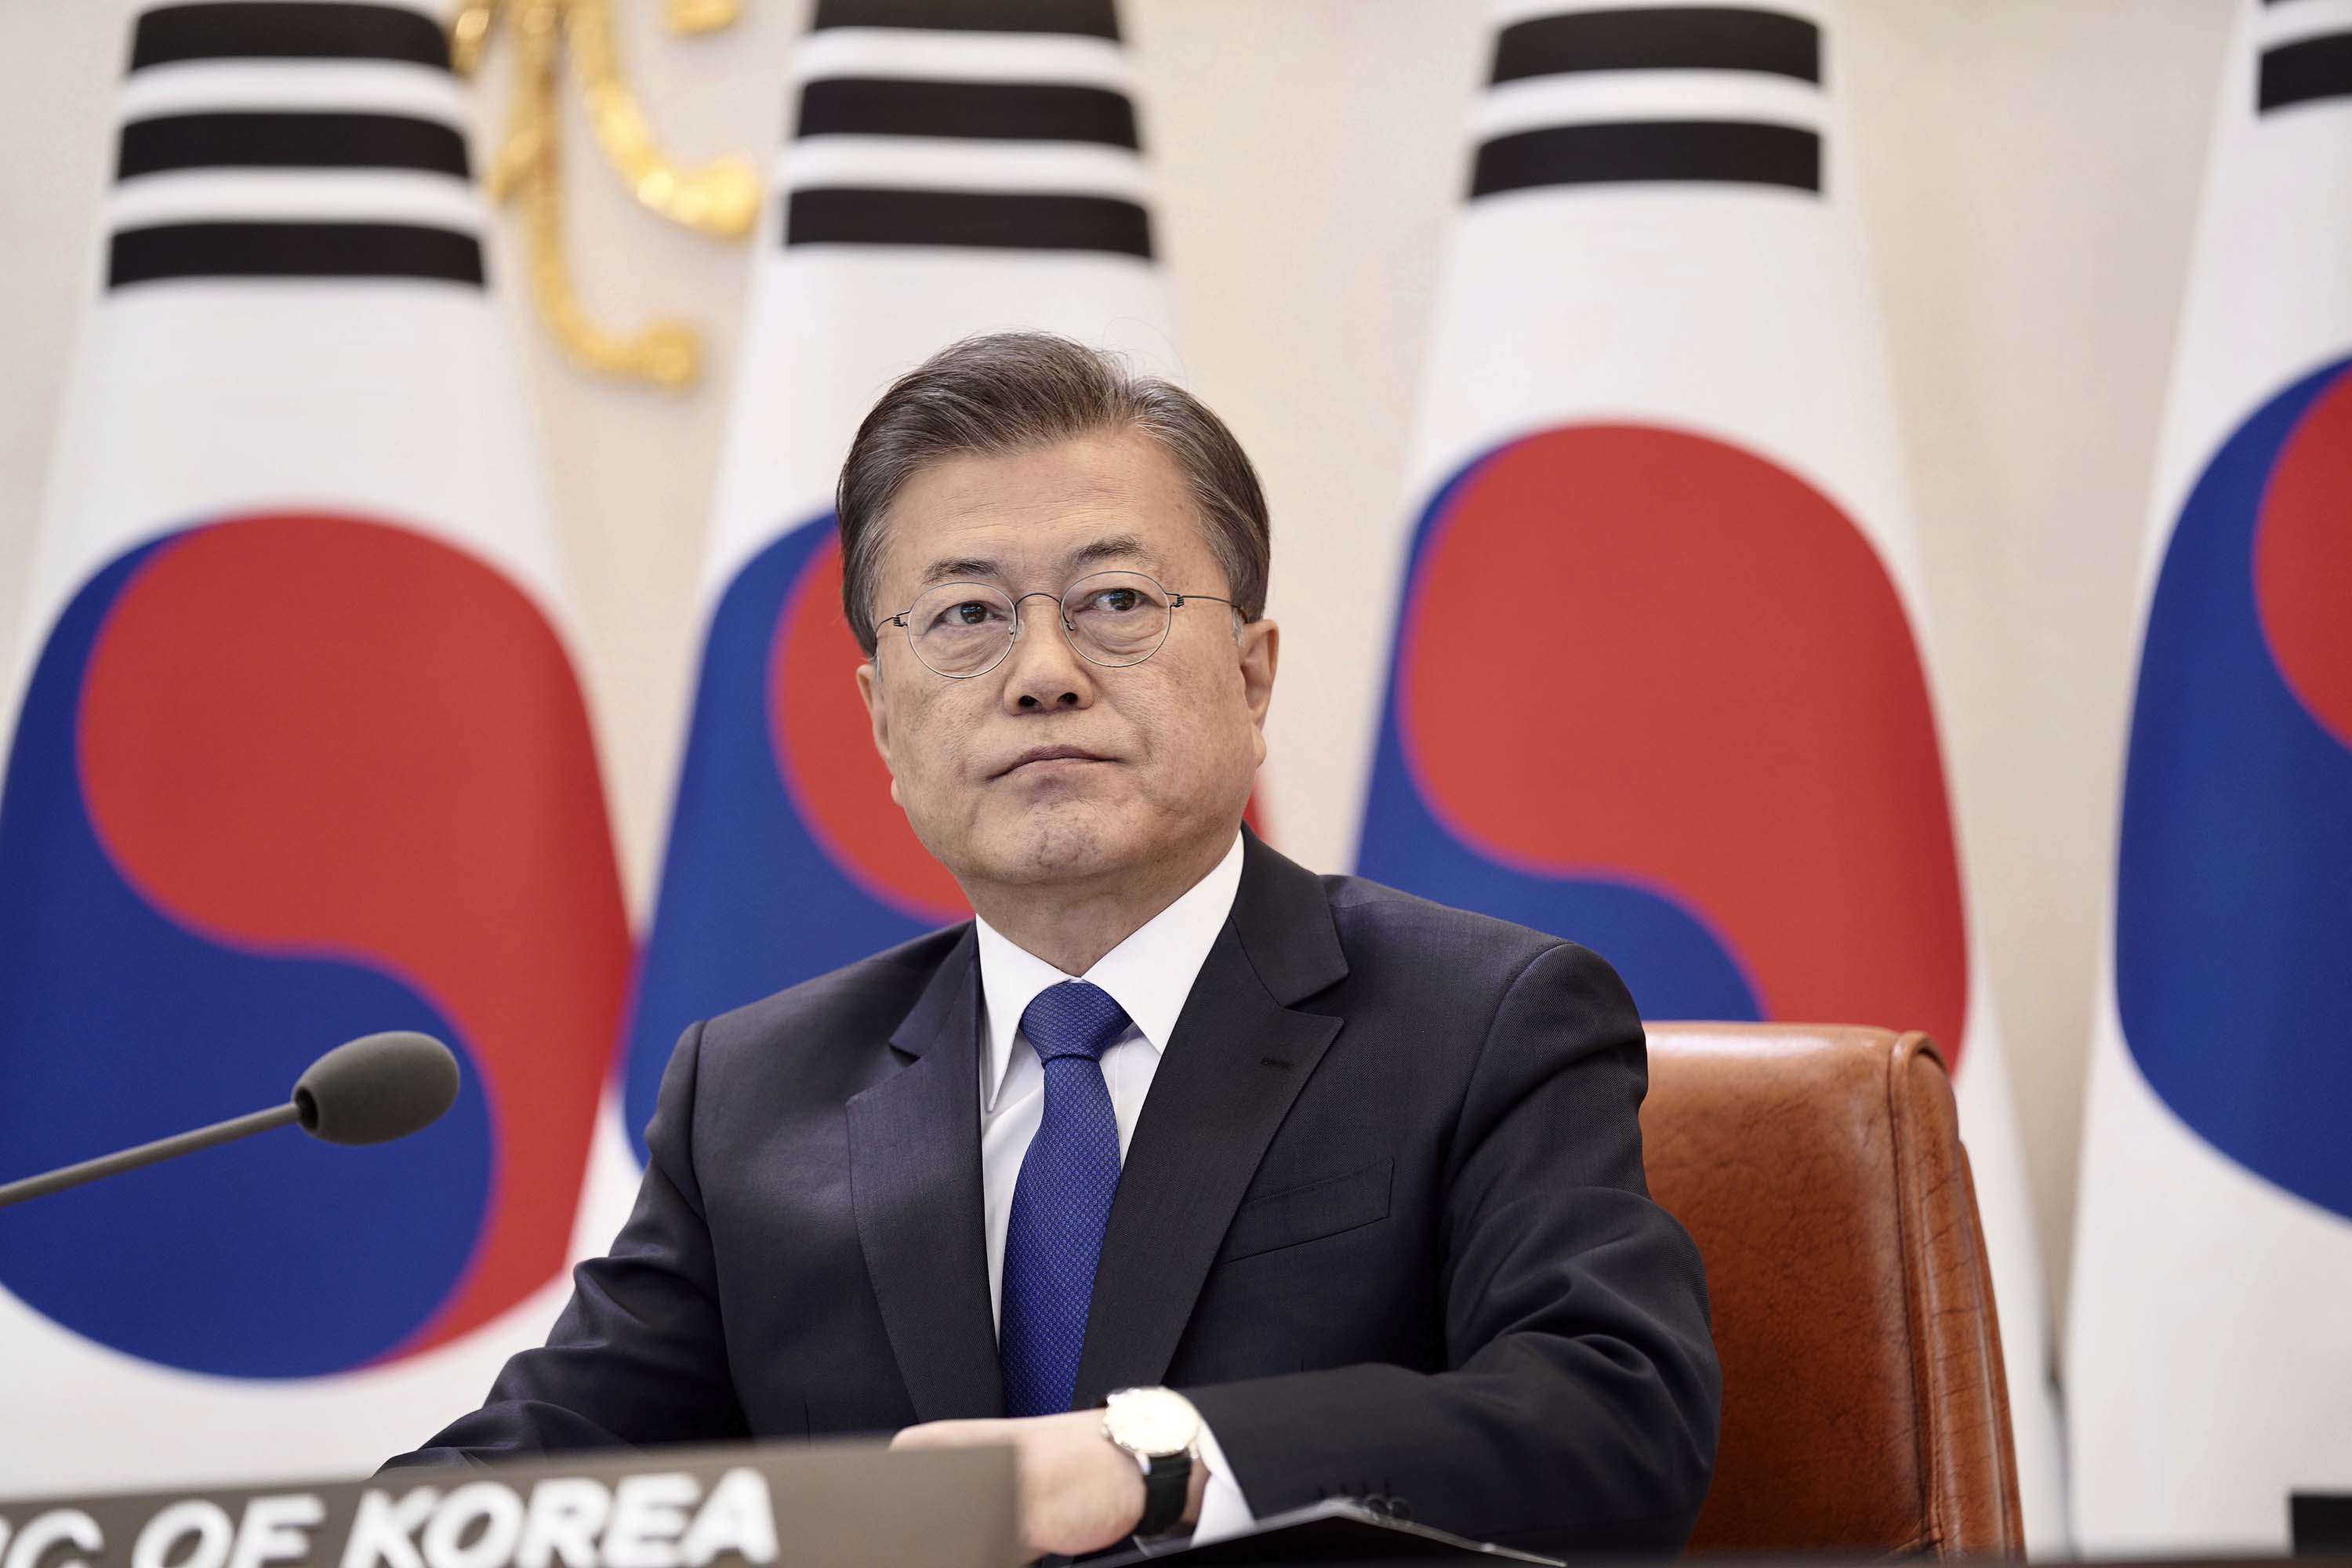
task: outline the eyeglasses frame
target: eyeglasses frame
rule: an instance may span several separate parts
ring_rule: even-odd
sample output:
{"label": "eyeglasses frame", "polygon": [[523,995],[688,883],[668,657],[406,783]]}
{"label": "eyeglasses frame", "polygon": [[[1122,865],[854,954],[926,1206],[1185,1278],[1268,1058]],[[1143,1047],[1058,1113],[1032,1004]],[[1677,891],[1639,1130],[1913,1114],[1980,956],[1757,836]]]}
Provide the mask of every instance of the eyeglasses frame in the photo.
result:
{"label": "eyeglasses frame", "polygon": [[1172,633],[1174,612],[1193,600],[1219,603],[1238,616],[1237,608],[1229,597],[1173,592],[1146,573],[1125,568],[1109,568],[1074,578],[1057,595],[1037,590],[1016,595],[1009,595],[997,585],[975,580],[956,580],[925,589],[925,597],[936,590],[967,585],[1002,595],[1012,602],[1013,620],[1005,643],[994,659],[981,668],[958,676],[933,668],[914,647],[912,630],[906,618],[917,605],[877,621],[873,627],[877,659],[883,628],[895,626],[904,632],[918,663],[941,679],[971,679],[985,676],[1003,665],[1019,640],[1024,622],[1021,605],[1031,597],[1048,597],[1060,611],[1071,591],[1096,577],[1119,575],[1141,578],[1168,599],[1168,626],[1150,651],[1137,658],[1119,663],[1096,658],[1080,647],[1073,626],[1066,611],[1055,616],[1068,647],[1080,658],[1103,668],[1129,668],[1149,661],[1163,648]]}

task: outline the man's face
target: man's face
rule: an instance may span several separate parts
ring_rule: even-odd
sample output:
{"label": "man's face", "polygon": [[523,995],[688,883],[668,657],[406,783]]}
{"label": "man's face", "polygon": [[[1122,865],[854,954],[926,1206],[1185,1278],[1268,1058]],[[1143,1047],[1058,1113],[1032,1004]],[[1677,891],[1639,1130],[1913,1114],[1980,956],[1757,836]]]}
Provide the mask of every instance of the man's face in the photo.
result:
{"label": "man's face", "polygon": [[[973,679],[948,679],[922,665],[899,627],[883,625],[877,655],[856,673],[894,794],[922,844],[966,885],[1078,882],[1195,858],[1230,840],[1260,764],[1278,638],[1271,621],[1235,630],[1224,604],[1195,601],[1176,608],[1166,644],[1143,663],[1108,668],[1080,657],[1065,636],[1054,599],[1022,600],[1019,634],[1001,665]],[[874,618],[898,613],[940,582],[982,582],[1011,595],[1059,595],[1076,577],[1113,569],[1144,573],[1175,594],[1231,595],[1175,461],[1146,436],[1124,432],[1087,437],[1008,456],[959,456],[927,466],[900,489],[887,516]]]}

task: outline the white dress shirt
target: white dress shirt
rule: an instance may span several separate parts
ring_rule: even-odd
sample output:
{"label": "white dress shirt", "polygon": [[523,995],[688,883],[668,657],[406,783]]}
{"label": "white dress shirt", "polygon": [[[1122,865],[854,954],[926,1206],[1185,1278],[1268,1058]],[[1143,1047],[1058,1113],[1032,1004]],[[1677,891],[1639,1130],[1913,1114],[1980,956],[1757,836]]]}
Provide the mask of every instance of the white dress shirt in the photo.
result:
{"label": "white dress shirt", "polygon": [[[1099,1058],[1114,1110],[1122,1162],[1172,1029],[1209,952],[1230,914],[1242,879],[1243,846],[1238,833],[1231,850],[1203,879],[1078,976],[1068,976],[976,919],[983,1005],[981,1061],[982,1151],[986,1242],[992,1310],[1001,1317],[1002,1272],[1011,1206],[1023,1159],[1043,1117],[1043,1065],[1018,1026],[1030,1003],[1047,987],[1076,977],[1097,986],[1118,1003],[1131,1024]],[[1213,1435],[1203,1424],[1199,1443],[1210,1477],[1192,1541],[1201,1544],[1244,1531],[1255,1519]]]}

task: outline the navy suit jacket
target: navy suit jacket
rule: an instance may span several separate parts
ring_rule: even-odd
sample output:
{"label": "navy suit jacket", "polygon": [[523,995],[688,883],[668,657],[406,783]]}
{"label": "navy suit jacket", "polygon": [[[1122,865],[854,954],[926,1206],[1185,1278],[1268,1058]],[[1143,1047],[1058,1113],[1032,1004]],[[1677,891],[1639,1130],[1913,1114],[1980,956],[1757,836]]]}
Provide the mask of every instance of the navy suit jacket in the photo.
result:
{"label": "navy suit jacket", "polygon": [[[1347,877],[1315,877],[1250,837],[1236,904],[1200,972],[1133,1133],[1100,1256],[1075,1404],[1088,1408],[1122,1385],[1167,1384],[1190,1394],[1260,1515],[1346,1494],[1469,1536],[1555,1552],[1675,1550],[1689,1533],[1712,1470],[1721,1391],[1699,1257],[1684,1229],[1647,1196],[1636,1114],[1647,1081],[1643,1032],[1631,998],[1609,965],[1583,947]],[[548,1343],[511,1359],[482,1407],[399,1463],[586,1447],[891,1431],[914,1423],[1003,1413],[982,1229],[977,941],[970,924],[927,936],[687,1030],[667,1068],[648,1134],[650,1162],[634,1213],[605,1257],[586,1263]]]}

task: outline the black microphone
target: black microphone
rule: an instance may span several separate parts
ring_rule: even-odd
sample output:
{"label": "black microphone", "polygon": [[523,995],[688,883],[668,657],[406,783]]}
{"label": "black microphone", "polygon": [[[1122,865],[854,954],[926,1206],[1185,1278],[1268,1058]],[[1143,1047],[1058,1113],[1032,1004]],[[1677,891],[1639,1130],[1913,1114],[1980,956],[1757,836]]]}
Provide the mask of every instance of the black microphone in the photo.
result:
{"label": "black microphone", "polygon": [[461,1076],[455,1056],[441,1042],[420,1033],[393,1030],[352,1040],[320,1058],[302,1074],[287,1103],[49,1172],[0,1185],[0,1208],[293,1122],[321,1141],[353,1145],[386,1142],[420,1131],[445,1113],[457,1095]]}

